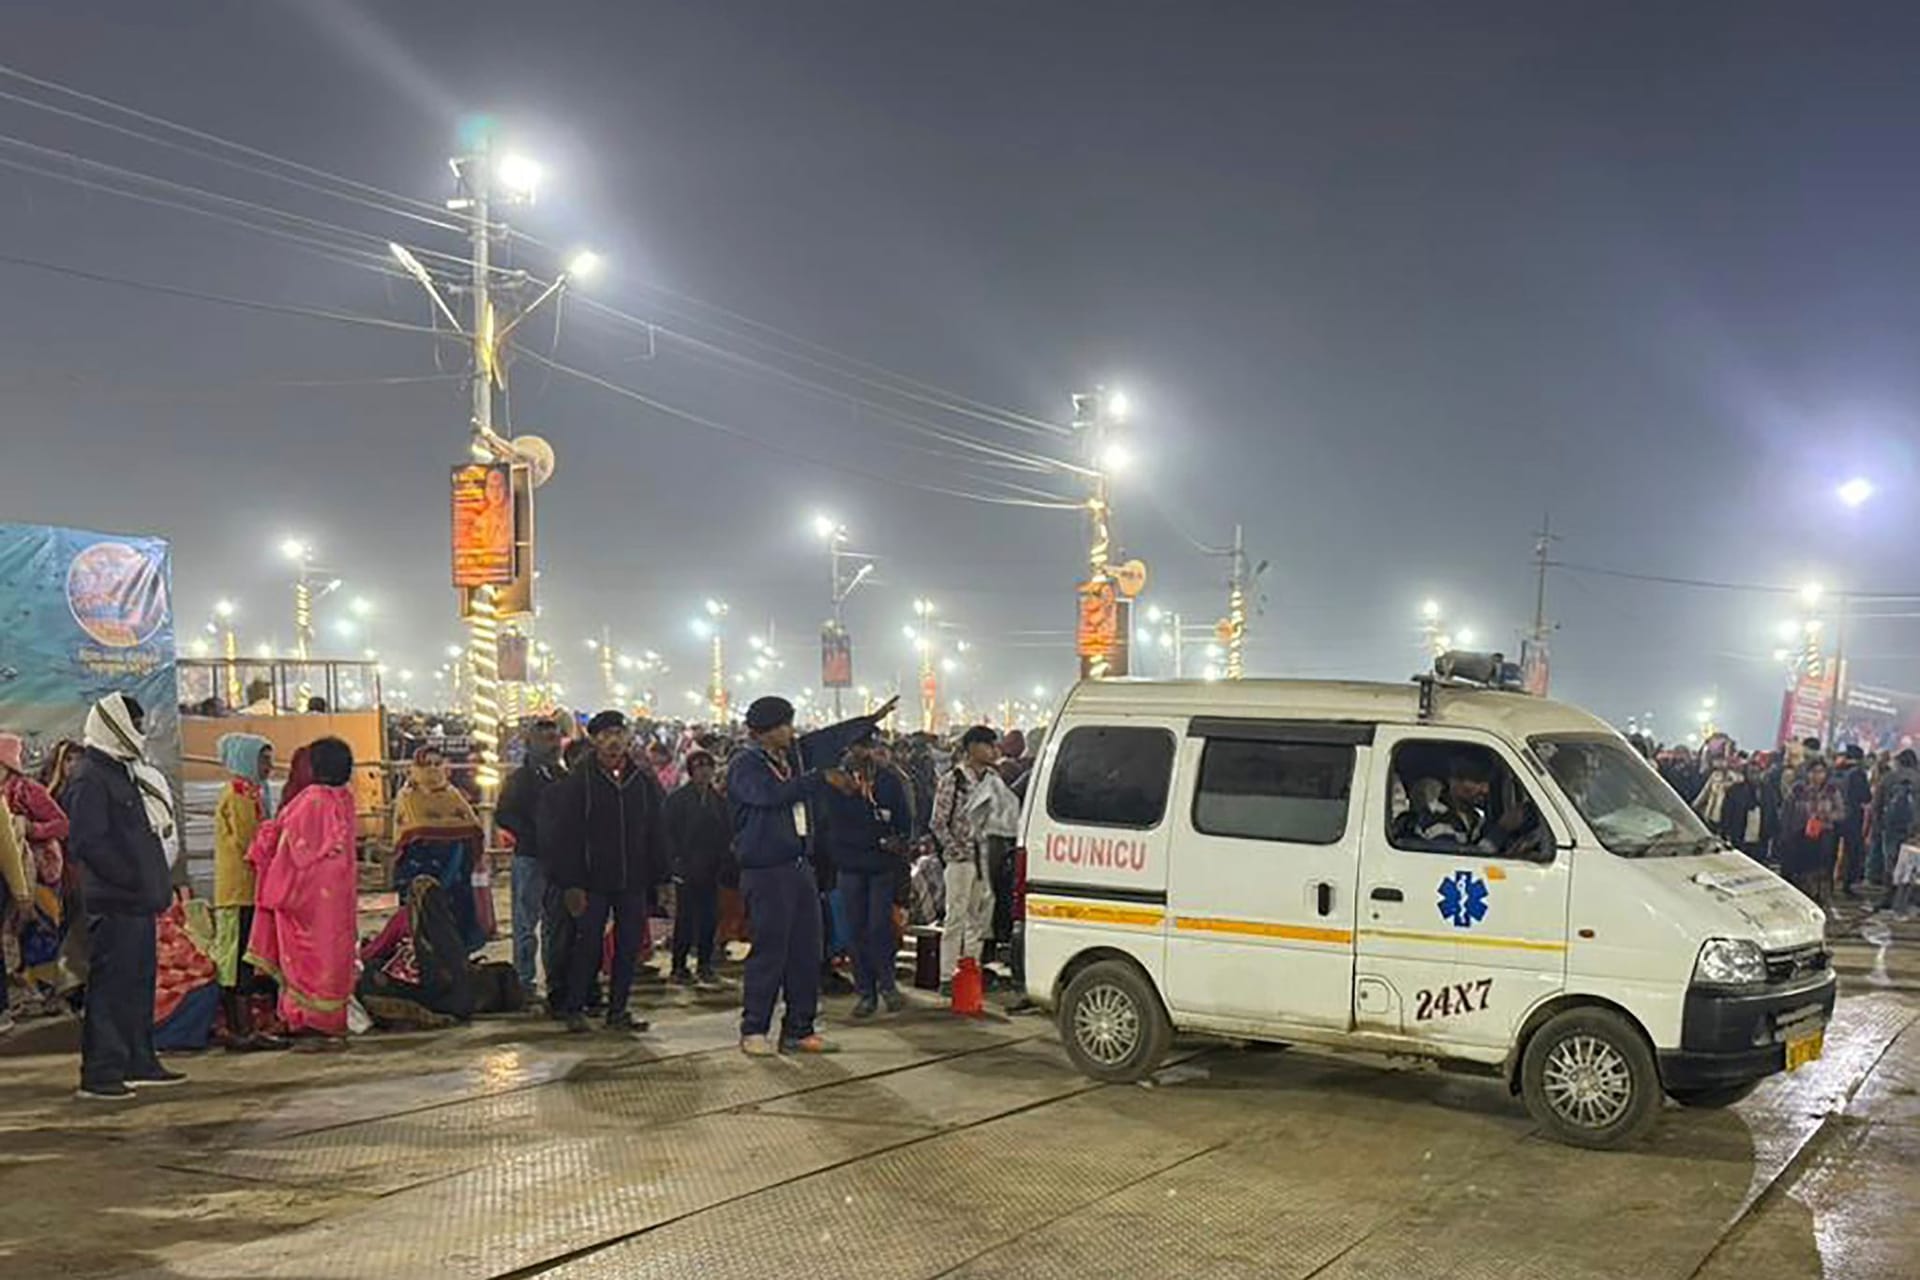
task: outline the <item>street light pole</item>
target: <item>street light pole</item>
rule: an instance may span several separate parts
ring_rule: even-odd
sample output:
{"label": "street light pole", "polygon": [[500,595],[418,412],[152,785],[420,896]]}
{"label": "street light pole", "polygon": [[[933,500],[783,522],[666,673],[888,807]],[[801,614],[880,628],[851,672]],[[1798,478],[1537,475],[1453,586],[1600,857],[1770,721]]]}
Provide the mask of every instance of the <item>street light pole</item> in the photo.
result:
{"label": "street light pole", "polygon": [[1242,525],[1235,523],[1228,596],[1225,677],[1232,682],[1244,677],[1244,644],[1246,628],[1246,564]]}
{"label": "street light pole", "polygon": [[725,726],[729,720],[729,697],[724,666],[723,633],[722,621],[728,613],[728,605],[713,598],[704,603],[711,627],[711,661],[709,698],[717,726]]}
{"label": "street light pole", "polygon": [[[1120,462],[1120,452],[1108,441],[1108,427],[1125,416],[1126,402],[1123,395],[1097,386],[1092,393],[1075,393],[1072,398],[1075,428],[1082,433],[1088,457],[1091,491],[1087,504],[1090,533],[1089,582],[1113,584],[1110,568],[1111,535],[1110,473]],[[1104,679],[1110,675],[1110,660],[1104,652],[1088,658],[1086,674],[1091,679]]]}

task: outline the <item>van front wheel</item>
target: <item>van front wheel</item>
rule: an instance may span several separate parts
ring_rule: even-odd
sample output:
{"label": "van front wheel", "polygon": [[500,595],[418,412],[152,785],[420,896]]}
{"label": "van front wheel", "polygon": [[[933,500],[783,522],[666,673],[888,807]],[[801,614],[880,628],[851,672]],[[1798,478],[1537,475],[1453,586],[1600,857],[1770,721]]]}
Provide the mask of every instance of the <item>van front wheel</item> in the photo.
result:
{"label": "van front wheel", "polygon": [[1641,1135],[1657,1116],[1663,1096],[1655,1059],[1644,1038],[1629,1021],[1613,1010],[1577,1007],[1555,1017],[1537,1031],[1527,1045],[1521,1071],[1522,1092],[1530,1114],[1555,1138],[1571,1145],[1600,1149],[1622,1147]]}
{"label": "van front wheel", "polygon": [[1059,1028],[1070,1059],[1083,1074],[1106,1082],[1127,1083],[1141,1080],[1155,1070],[1169,1048],[1172,1029],[1163,1008],[1149,981],[1135,968],[1121,961],[1103,960],[1087,967],[1069,982],[1060,1005]]}

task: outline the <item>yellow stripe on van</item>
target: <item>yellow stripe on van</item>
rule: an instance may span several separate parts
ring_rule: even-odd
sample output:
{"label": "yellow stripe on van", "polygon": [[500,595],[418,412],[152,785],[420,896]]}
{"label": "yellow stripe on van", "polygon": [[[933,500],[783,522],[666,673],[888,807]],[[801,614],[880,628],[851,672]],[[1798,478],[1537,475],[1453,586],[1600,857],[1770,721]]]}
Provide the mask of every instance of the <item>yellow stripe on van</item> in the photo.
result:
{"label": "yellow stripe on van", "polygon": [[1352,931],[1256,921],[1205,917],[1175,917],[1175,927],[1179,930],[1240,935],[1342,945],[1351,945]]}
{"label": "yellow stripe on van", "polygon": [[1382,929],[1362,929],[1362,935],[1400,940],[1429,942],[1479,948],[1510,949],[1563,954],[1567,949],[1566,943],[1459,934],[1436,933]]}
{"label": "yellow stripe on van", "polygon": [[1032,917],[1081,923],[1104,924],[1131,927],[1160,928],[1164,920],[1164,912],[1153,908],[1120,906],[1089,902],[1031,898],[1026,903],[1027,915]]}

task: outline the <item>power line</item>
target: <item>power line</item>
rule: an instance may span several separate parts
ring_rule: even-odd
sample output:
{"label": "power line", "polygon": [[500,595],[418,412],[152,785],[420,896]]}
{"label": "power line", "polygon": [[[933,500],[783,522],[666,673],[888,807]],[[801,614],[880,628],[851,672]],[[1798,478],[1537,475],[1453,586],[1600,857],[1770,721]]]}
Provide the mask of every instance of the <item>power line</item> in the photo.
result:
{"label": "power line", "polygon": [[138,202],[198,215],[284,241],[333,262],[397,278],[406,278],[405,273],[383,256],[347,245],[255,222],[236,216],[151,194],[127,189],[0,156],[0,166]]}
{"label": "power line", "polygon": [[[1569,572],[1623,580],[1701,589],[1772,595],[1799,595],[1805,587],[1770,584],[1756,584],[1630,572],[1602,567],[1559,561],[1546,561],[1547,567]],[[1848,590],[1834,592],[1851,601],[1890,600],[1920,600],[1920,592],[1877,592]]]}
{"label": "power line", "polygon": [[212,382],[196,379],[193,383],[163,384],[128,381],[107,372],[85,371],[18,376],[0,376],[0,388],[30,393],[37,390],[60,391],[75,390],[92,391],[116,399],[189,400],[281,390],[347,390],[466,382],[466,374],[429,374],[300,379],[264,379]]}
{"label": "power line", "polygon": [[579,369],[526,349],[524,355],[560,373],[644,405],[656,411],[744,441],[811,465],[844,472],[883,483],[896,484],[926,492],[982,503],[1040,509],[1079,510],[1079,504],[980,494],[910,481],[868,471],[818,457],[768,441],[736,426],[683,409],[585,370]]}
{"label": "power line", "polygon": [[257,165],[247,163],[171,139],[131,128],[81,112],[57,106],[22,95],[0,90],[0,100],[13,102],[29,108],[87,124],[91,126],[294,186],[327,197],[446,230],[462,231],[461,225],[441,217],[427,216],[393,204],[335,190]]}
{"label": "power line", "polygon": [[195,139],[228,149],[369,195],[428,211],[440,218],[449,217],[448,212],[431,203],[351,179],[149,113],[26,72],[0,62],[0,74],[42,89],[62,94]]}
{"label": "power line", "polygon": [[[369,247],[358,250],[384,260],[387,255],[388,237],[218,192],[142,171],[87,158],[72,152],[45,146],[10,135],[0,134],[0,145],[5,145],[121,178],[195,196],[220,204],[247,210],[316,230],[332,232],[340,236],[366,242]],[[60,180],[83,181],[74,176],[44,169],[35,171]],[[112,193],[138,198],[142,197],[110,186],[87,184]],[[429,250],[422,250],[428,256],[458,261],[449,255]],[[213,214],[192,205],[175,205],[188,211]]]}
{"label": "power line", "polygon": [[[22,95],[0,91],[0,98],[321,194],[447,230],[464,230],[436,205],[352,179],[104,98],[0,63],[0,75],[221,148],[302,173],[363,195],[351,195],[212,151]],[[883,392],[1008,429],[1043,434],[1072,435],[1070,428],[960,395],[845,354],[782,329],[659,284],[641,282],[644,288],[890,380],[882,383],[810,356],[787,351],[781,353]],[[144,174],[46,149],[69,159],[281,217],[347,235],[380,240],[367,233]],[[509,229],[509,236],[551,250],[551,246],[527,233]],[[616,309],[589,301],[609,314],[630,323],[647,324]],[[781,350],[763,339],[734,334],[768,350]],[[423,249],[422,254],[457,263],[455,256]],[[726,326],[708,318],[689,317],[726,333]],[[684,341],[696,342],[690,335],[675,334]]]}
{"label": "power line", "polygon": [[1042,474],[1087,474],[1087,468],[1047,455],[1026,452],[958,433],[844,391],[823,385],[779,367],[689,336],[667,327],[648,323],[649,333],[663,336],[686,345],[716,361],[745,366],[859,409],[864,408],[895,422],[910,432],[943,442],[998,461],[1001,465]]}
{"label": "power line", "polygon": [[340,322],[440,337],[450,336],[431,327],[383,318],[217,294],[141,280],[0,252],[0,265],[11,265],[159,294],[261,312]]}
{"label": "power line", "polygon": [[[656,284],[642,281],[640,287],[703,306],[746,324],[776,333],[803,347],[821,351],[856,367],[872,370],[906,384],[897,386],[839,368],[828,362],[802,353],[783,351],[776,344],[736,333],[731,336],[885,393],[1010,430],[1038,436],[1071,436],[1072,429],[1010,411],[995,409],[820,346],[786,332],[692,298]],[[650,323],[595,299],[587,299],[584,305],[643,328]],[[678,312],[694,322],[727,332],[726,326]],[[662,308],[673,314],[673,308]]]}

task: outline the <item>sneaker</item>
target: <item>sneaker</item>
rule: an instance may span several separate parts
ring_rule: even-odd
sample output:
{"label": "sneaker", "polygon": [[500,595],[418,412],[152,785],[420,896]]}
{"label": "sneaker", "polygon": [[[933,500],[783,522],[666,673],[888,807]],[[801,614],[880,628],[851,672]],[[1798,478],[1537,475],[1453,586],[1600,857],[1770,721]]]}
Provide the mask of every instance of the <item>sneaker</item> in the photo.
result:
{"label": "sneaker", "polygon": [[80,1087],[75,1092],[76,1099],[91,1101],[127,1101],[135,1098],[135,1091],[122,1083]]}
{"label": "sneaker", "polygon": [[571,1034],[583,1034],[591,1032],[593,1026],[586,1014],[582,1012],[574,1012],[567,1016],[565,1022],[565,1030]]}
{"label": "sneaker", "polygon": [[873,996],[862,996],[851,1010],[851,1017],[858,1019],[870,1018],[876,1011],[878,1007],[878,1001]]}
{"label": "sneaker", "polygon": [[0,1012],[0,1037],[9,1034],[17,1028],[17,1022],[9,1012]]}
{"label": "sneaker", "polygon": [[714,992],[726,989],[728,984],[710,968],[700,971],[695,981],[696,990],[706,992]]}
{"label": "sneaker", "polygon": [[906,1008],[907,1002],[904,996],[895,988],[889,988],[881,993],[881,1000],[888,1013],[900,1013]]}
{"label": "sneaker", "polygon": [[678,968],[673,970],[668,981],[675,986],[684,987],[694,985],[695,981],[693,974],[687,968]]}
{"label": "sneaker", "polygon": [[187,1083],[188,1077],[184,1073],[172,1070],[163,1066],[156,1066],[152,1071],[138,1076],[130,1076],[127,1081],[128,1086],[136,1089],[173,1086]]}
{"label": "sneaker", "polygon": [[783,1039],[781,1046],[782,1051],[789,1054],[812,1055],[823,1055],[839,1053],[839,1046],[825,1039],[816,1032],[797,1039]]}
{"label": "sneaker", "polygon": [[611,1031],[629,1033],[644,1033],[650,1029],[650,1023],[644,1019],[636,1019],[629,1010],[621,1010],[607,1015],[606,1026]]}
{"label": "sneaker", "polygon": [[774,1045],[766,1034],[743,1036],[740,1041],[740,1049],[746,1056],[762,1058],[775,1056],[776,1052]]}

